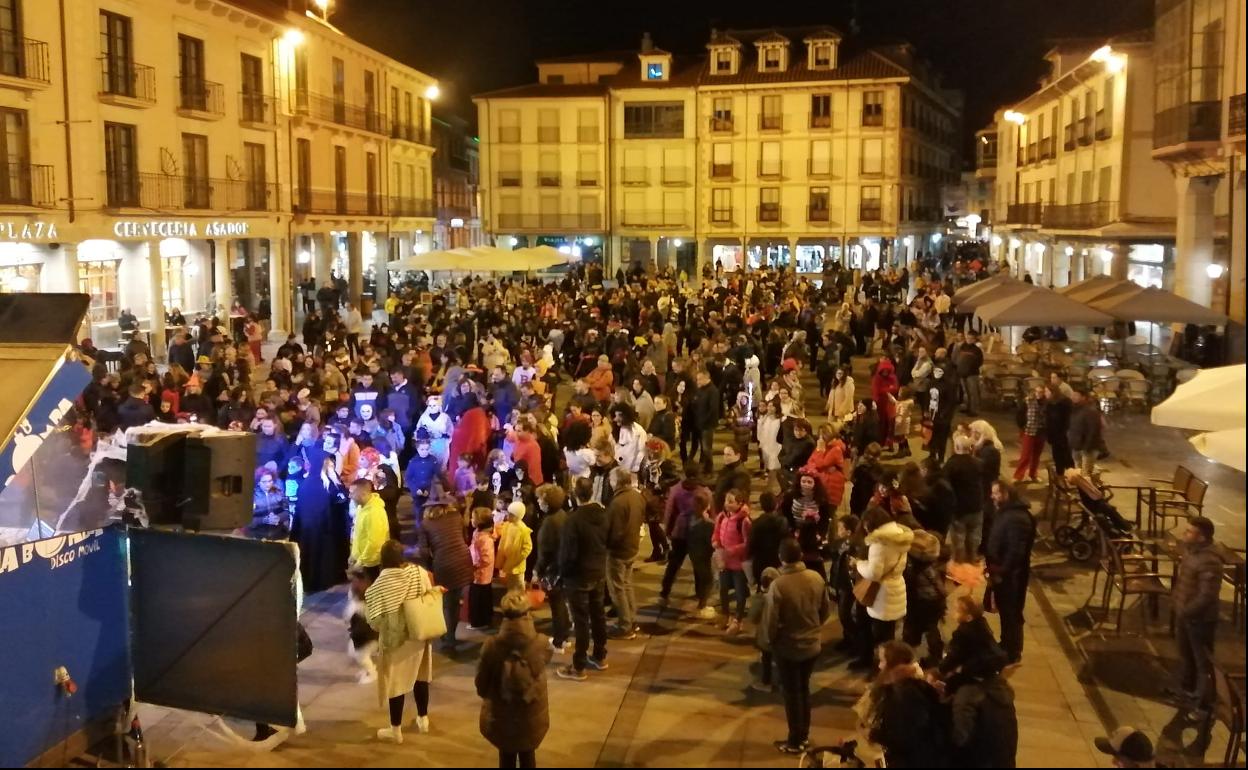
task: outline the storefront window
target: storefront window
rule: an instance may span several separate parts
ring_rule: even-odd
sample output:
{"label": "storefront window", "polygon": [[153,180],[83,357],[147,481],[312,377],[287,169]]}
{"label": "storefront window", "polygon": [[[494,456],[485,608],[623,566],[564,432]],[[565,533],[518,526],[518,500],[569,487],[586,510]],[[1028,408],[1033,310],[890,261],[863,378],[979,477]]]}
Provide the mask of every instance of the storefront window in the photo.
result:
{"label": "storefront window", "polygon": [[163,301],[166,313],[175,308],[185,310],[184,278],[185,258],[181,256],[162,258],[163,280]]}
{"label": "storefront window", "polygon": [[823,246],[799,246],[797,249],[797,268],[798,272],[822,272],[825,258]]}
{"label": "storefront window", "polygon": [[712,247],[712,268],[717,263],[722,266],[726,272],[731,272],[742,268],[742,248],[739,246],[716,245]]}
{"label": "storefront window", "polygon": [[79,266],[79,291],[90,296],[90,317],[92,322],[96,323],[115,320],[118,314],[118,261],[83,262]]}
{"label": "storefront window", "polygon": [[40,287],[40,277],[42,265],[38,264],[23,265],[0,267],[0,292],[12,293],[27,292],[38,292]]}

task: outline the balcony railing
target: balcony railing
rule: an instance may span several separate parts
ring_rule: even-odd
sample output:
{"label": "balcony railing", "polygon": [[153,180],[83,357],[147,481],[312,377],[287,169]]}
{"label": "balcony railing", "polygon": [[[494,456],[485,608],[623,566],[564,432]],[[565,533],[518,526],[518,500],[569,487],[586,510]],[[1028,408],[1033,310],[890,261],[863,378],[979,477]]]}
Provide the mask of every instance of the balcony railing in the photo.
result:
{"label": "balcony railing", "polygon": [[734,218],[734,211],[732,207],[722,208],[711,207],[709,215],[710,221],[717,224],[725,224],[732,223]]}
{"label": "balcony railing", "polygon": [[[388,202],[388,215],[392,217],[421,217],[428,218],[434,216],[434,208],[433,201],[426,199],[422,199],[402,197],[389,197]],[[453,215],[468,218],[460,212],[455,212]]]}
{"label": "balcony railing", "polygon": [[882,221],[882,208],[880,203],[866,203],[864,202],[860,204],[859,221],[864,222],[877,222]]}
{"label": "balcony railing", "polygon": [[558,126],[538,126],[538,139],[539,143],[558,143],[560,140],[560,132]]}
{"label": "balcony railing", "polygon": [[383,134],[389,133],[388,121],[384,115],[375,108],[353,104],[337,98],[309,92],[302,96],[296,106],[299,113],[315,119],[369,132]]}
{"label": "balcony railing", "polygon": [[760,204],[757,213],[759,223],[779,223],[781,219],[781,206],[777,203],[775,204]]}
{"label": "balcony railing", "polygon": [[759,130],[768,131],[777,131],[782,129],[783,125],[783,115],[772,115],[764,114],[759,116]]}
{"label": "balcony railing", "polygon": [[1190,142],[1209,142],[1221,140],[1221,101],[1207,101],[1182,104],[1157,113],[1154,120],[1154,150]]}
{"label": "balcony railing", "polygon": [[673,227],[684,227],[688,225],[688,218],[683,211],[651,210],[626,210],[622,213],[620,224],[625,227],[664,228]]}
{"label": "balcony railing", "polygon": [[578,132],[577,137],[579,143],[596,143],[600,141],[600,134],[598,125],[586,126],[578,126]]}
{"label": "balcony railing", "polygon": [[1104,140],[1112,137],[1112,123],[1109,115],[1103,108],[1095,114],[1095,138],[1098,140]]}
{"label": "balcony railing", "polygon": [[296,196],[296,204],[294,210],[296,214],[307,214],[353,216],[385,216],[384,200],[380,195],[374,194],[333,190],[306,190]]}
{"label": "balcony railing", "polygon": [[0,205],[20,205],[50,208],[55,206],[54,178],[52,166],[0,161]]}
{"label": "balcony railing", "polygon": [[561,174],[557,171],[539,171],[537,175],[538,183],[539,187],[561,187]]}
{"label": "balcony railing", "polygon": [[996,152],[989,152],[985,151],[978,154],[977,159],[977,169],[995,169],[997,165],[997,156]]}
{"label": "balcony railing", "polygon": [[778,178],[782,176],[783,165],[781,161],[770,161],[758,160],[757,173],[760,178]]}
{"label": "balcony railing", "polygon": [[830,221],[830,209],[825,206],[821,206],[809,205],[807,211],[807,221],[817,223],[826,223]]}
{"label": "balcony railing", "polygon": [[177,175],[154,173],[120,174],[104,172],[106,206],[110,208],[137,207],[159,210],[276,211],[280,204],[280,189],[278,184],[261,180],[225,179],[188,175]]}
{"label": "balcony railing", "polygon": [[1101,227],[1117,221],[1117,201],[1100,201],[1097,202],[1063,205],[1048,205],[1043,208],[1041,219],[1044,227],[1060,229],[1085,229]]}
{"label": "balcony railing", "polygon": [[734,127],[734,121],[730,115],[725,117],[712,117],[710,120],[710,131],[713,133],[729,133],[733,131]]}
{"label": "balcony railing", "polygon": [[1039,161],[1052,160],[1056,158],[1056,148],[1055,150],[1056,140],[1054,136],[1041,138],[1039,145]]}
{"label": "balcony railing", "polygon": [[625,185],[644,185],[648,184],[648,169],[645,167],[624,167],[621,179],[621,183]]}
{"label": "balcony railing", "polygon": [[1026,162],[1029,164],[1033,164],[1039,161],[1039,148],[1037,143],[1032,143],[1028,145],[1026,153]]}
{"label": "balcony railing", "polygon": [[733,176],[733,165],[731,162],[727,163],[716,163],[712,162],[710,168],[710,177],[713,179],[731,179]]}
{"label": "balcony railing", "polygon": [[808,159],[807,170],[808,177],[817,178],[827,178],[832,176],[832,164],[830,159]]}
{"label": "balcony railing", "polygon": [[498,187],[519,187],[522,183],[522,175],[520,171],[500,171],[498,174]]}
{"label": "balcony railing", "polygon": [[598,187],[600,184],[599,174],[595,171],[583,171],[578,173],[578,186],[585,187]]}
{"label": "balcony railing", "polygon": [[422,126],[412,123],[398,122],[392,122],[389,133],[392,139],[399,139],[411,142],[423,144],[431,144],[429,132],[425,130]]}
{"label": "balcony railing", "polygon": [[121,58],[105,56],[99,58],[101,69],[100,95],[108,97],[122,97],[142,102],[152,103],[156,101],[155,71],[153,67],[135,63]]}
{"label": "balcony railing", "polygon": [[1094,135],[1092,125],[1092,118],[1089,116],[1085,116],[1078,121],[1076,125],[1076,140],[1079,145],[1090,145],[1094,140]]}
{"label": "balcony railing", "polygon": [[45,42],[20,37],[9,31],[0,31],[0,75],[43,83],[50,83],[50,75],[48,47]]}
{"label": "balcony railing", "polygon": [[521,131],[519,126],[503,126],[499,128],[499,143],[519,143],[521,140]]}
{"label": "balcony railing", "polygon": [[690,173],[688,168],[681,166],[664,166],[661,175],[662,184],[672,186],[681,186],[690,183]]}
{"label": "balcony railing", "polygon": [[811,113],[809,125],[812,128],[830,128],[832,125],[832,116],[829,114],[817,114]]}
{"label": "balcony railing", "polygon": [[1067,124],[1064,128],[1064,150],[1068,151],[1072,151],[1076,148],[1075,133],[1075,128],[1074,124]]}
{"label": "balcony railing", "polygon": [[239,118],[241,122],[269,126],[277,125],[278,101],[276,97],[268,96],[261,93],[243,91],[239,95]]}
{"label": "balcony railing", "polygon": [[1239,93],[1231,96],[1229,100],[1229,108],[1227,132],[1228,137],[1243,137],[1245,133],[1245,93]]}
{"label": "balcony railing", "polygon": [[224,115],[224,87],[219,83],[190,78],[176,77],[178,92],[178,110],[217,116]]}
{"label": "balcony railing", "polygon": [[869,127],[882,127],[884,124],[884,116],[882,111],[876,111],[864,109],[862,115],[862,126]]}
{"label": "balcony railing", "polygon": [[1009,204],[1007,211],[1007,222],[1014,224],[1028,224],[1039,225],[1041,221],[1042,204],[1038,202],[1032,203],[1021,203]]}
{"label": "balcony railing", "polygon": [[935,206],[926,206],[916,205],[911,207],[904,219],[910,222],[936,222],[940,220],[941,216],[940,208]]}
{"label": "balcony railing", "polygon": [[520,230],[577,231],[598,230],[602,229],[602,216],[597,213],[498,213],[497,218],[497,228],[507,230]]}

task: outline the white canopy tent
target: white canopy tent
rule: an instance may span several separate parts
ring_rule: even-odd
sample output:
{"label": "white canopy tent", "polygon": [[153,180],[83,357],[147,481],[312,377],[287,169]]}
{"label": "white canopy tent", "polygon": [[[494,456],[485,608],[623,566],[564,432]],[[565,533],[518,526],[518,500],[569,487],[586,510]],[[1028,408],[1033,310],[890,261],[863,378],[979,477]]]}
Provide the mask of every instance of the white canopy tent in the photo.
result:
{"label": "white canopy tent", "polygon": [[1200,431],[1216,431],[1244,427],[1248,416],[1245,405],[1246,385],[1246,365],[1241,364],[1200,370],[1193,379],[1179,385],[1169,397],[1151,410],[1152,424]]}

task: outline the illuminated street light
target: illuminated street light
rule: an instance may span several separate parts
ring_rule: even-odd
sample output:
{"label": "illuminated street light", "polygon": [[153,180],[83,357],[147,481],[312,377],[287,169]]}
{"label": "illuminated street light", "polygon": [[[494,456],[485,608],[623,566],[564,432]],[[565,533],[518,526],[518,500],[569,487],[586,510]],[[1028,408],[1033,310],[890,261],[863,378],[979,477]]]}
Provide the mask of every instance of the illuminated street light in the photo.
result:
{"label": "illuminated street light", "polygon": [[1220,279],[1225,272],[1225,269],[1223,265],[1216,263],[1211,263],[1206,268],[1206,272],[1209,278],[1215,280]]}
{"label": "illuminated street light", "polygon": [[282,40],[288,45],[294,47],[301,45],[304,41],[305,37],[302,31],[293,28],[288,30],[282,35]]}
{"label": "illuminated street light", "polygon": [[300,264],[309,264],[311,261],[311,254],[306,250],[301,250],[297,257],[297,262]]}
{"label": "illuminated street light", "polygon": [[430,84],[425,91],[425,97],[432,101],[436,101],[440,95],[440,88],[435,84]]}
{"label": "illuminated street light", "polygon": [[1008,122],[1013,123],[1017,125],[1021,125],[1025,123],[1026,119],[1025,115],[1015,110],[1006,110],[1004,114],[1004,119]]}
{"label": "illuminated street light", "polygon": [[683,240],[679,238],[675,238],[673,241],[673,245],[678,248],[682,246],[683,244]]}
{"label": "illuminated street light", "polygon": [[999,247],[1002,243],[1002,238],[998,235],[994,235],[991,240],[993,247]]}
{"label": "illuminated street light", "polygon": [[1064,251],[1066,256],[1069,257],[1073,256],[1074,251],[1073,247],[1067,246]]}

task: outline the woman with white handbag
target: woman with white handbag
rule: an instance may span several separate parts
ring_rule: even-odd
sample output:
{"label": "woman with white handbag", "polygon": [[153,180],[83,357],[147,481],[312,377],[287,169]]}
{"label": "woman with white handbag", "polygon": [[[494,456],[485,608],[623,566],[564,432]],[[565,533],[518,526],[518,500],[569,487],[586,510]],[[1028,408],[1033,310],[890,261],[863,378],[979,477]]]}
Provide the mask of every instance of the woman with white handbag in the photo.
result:
{"label": "woman with white handbag", "polygon": [[421,567],[405,562],[401,543],[391,540],[384,544],[381,551],[381,574],[365,592],[367,622],[379,633],[379,654],[377,677],[379,698],[389,704],[390,727],[377,730],[377,739],[398,744],[403,742],[402,727],[406,692],[413,692],[417,710],[416,727],[421,734],[429,731],[428,711],[433,658],[432,639],[446,632],[441,610],[441,589],[435,586],[431,575]]}

